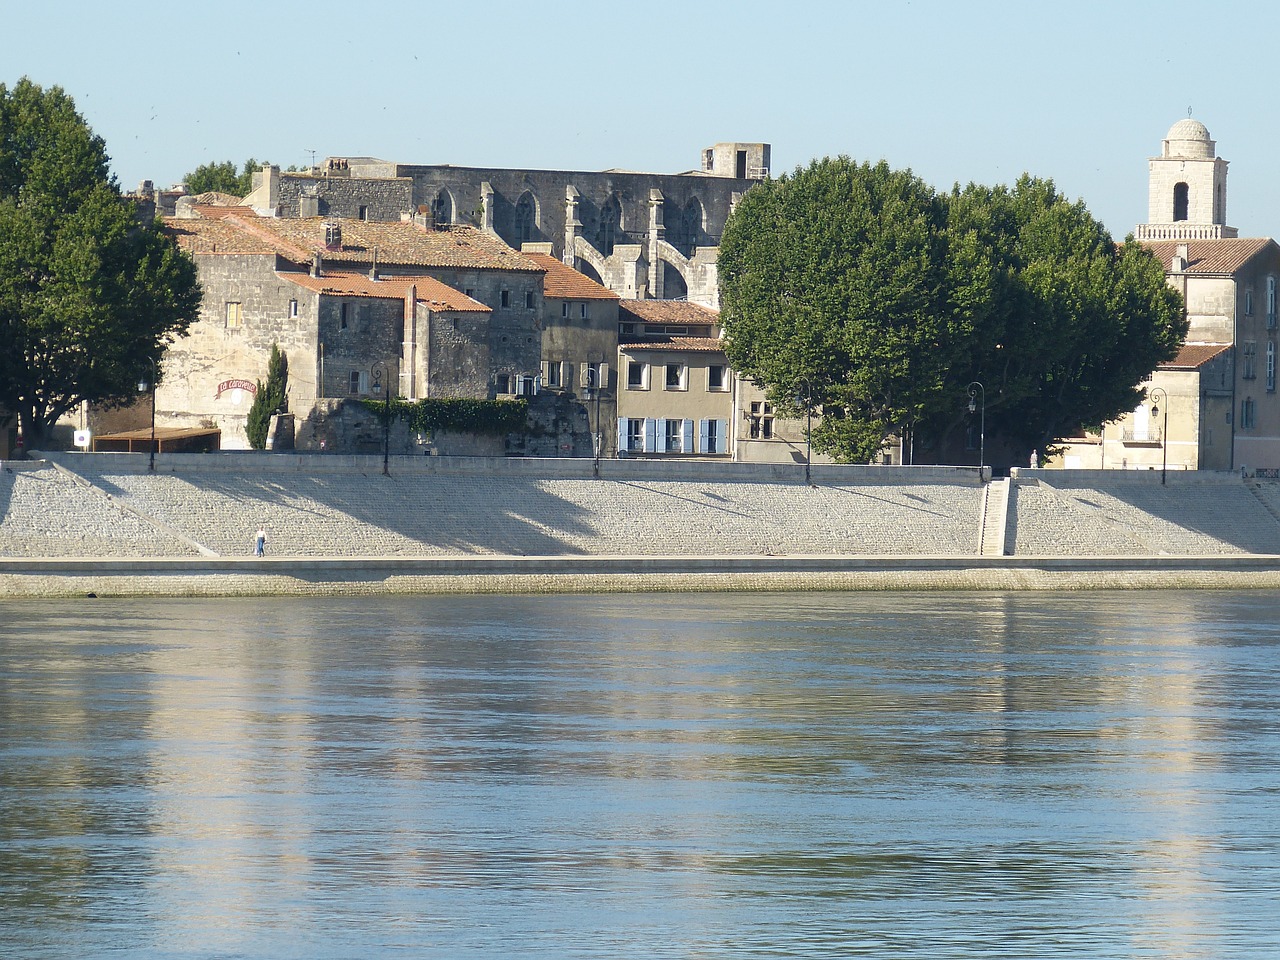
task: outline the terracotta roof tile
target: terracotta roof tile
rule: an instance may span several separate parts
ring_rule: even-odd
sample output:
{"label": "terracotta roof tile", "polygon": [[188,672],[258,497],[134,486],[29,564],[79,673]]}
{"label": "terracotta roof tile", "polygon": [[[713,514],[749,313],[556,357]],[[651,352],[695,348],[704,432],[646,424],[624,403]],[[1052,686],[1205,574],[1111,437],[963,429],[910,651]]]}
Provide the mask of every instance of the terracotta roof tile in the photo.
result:
{"label": "terracotta roof tile", "polygon": [[1166,272],[1171,271],[1172,261],[1179,247],[1185,245],[1188,249],[1187,273],[1194,274],[1224,275],[1233,274],[1269,245],[1275,246],[1275,242],[1269,238],[1234,238],[1213,240],[1197,240],[1147,241],[1142,244],[1161,260]]}
{"label": "terracotta roof tile", "polygon": [[621,344],[620,349],[624,351],[653,350],[661,350],[665,352],[723,352],[723,342],[717,338],[689,337],[672,336]]}
{"label": "terracotta roof tile", "polygon": [[367,274],[335,271],[316,277],[300,273],[276,273],[281,278],[315,292],[337,296],[382,298],[404,300],[412,287],[416,287],[417,301],[437,311],[467,312],[491,312],[490,308],[432,277],[426,276],[393,276],[371,280]]}
{"label": "terracotta roof tile", "polygon": [[183,249],[192,254],[251,254],[270,255],[277,252],[276,246],[264,239],[223,220],[191,219],[165,219],[162,224],[165,232]]}
{"label": "terracotta roof tile", "polygon": [[1180,349],[1178,354],[1173,360],[1159,365],[1160,370],[1195,369],[1225,352],[1231,348],[1231,344],[1206,343],[1204,344],[1184,344]]}
{"label": "terracotta roof tile", "polygon": [[[256,217],[242,208],[197,208],[203,218],[254,236],[258,244],[266,244],[279,254],[299,264],[309,263],[316,252],[327,262],[369,263],[376,256],[379,264],[444,268],[498,269],[534,273],[542,270],[505,244],[501,239],[472,227],[454,225],[445,230],[427,229],[410,221],[385,222],[338,218],[280,218]],[[342,248],[330,250],[325,247],[325,226],[329,223],[339,224],[342,235]],[[166,227],[178,221],[168,220]]]}
{"label": "terracotta roof tile", "polygon": [[586,300],[619,300],[619,295],[564,263],[549,255],[537,253],[522,253],[521,255],[546,271],[544,283],[544,296],[563,299]]}
{"label": "terracotta roof tile", "polygon": [[632,320],[647,323],[678,323],[719,324],[719,311],[702,305],[686,301],[668,300],[645,300],[625,299],[620,301],[620,321],[624,322]]}

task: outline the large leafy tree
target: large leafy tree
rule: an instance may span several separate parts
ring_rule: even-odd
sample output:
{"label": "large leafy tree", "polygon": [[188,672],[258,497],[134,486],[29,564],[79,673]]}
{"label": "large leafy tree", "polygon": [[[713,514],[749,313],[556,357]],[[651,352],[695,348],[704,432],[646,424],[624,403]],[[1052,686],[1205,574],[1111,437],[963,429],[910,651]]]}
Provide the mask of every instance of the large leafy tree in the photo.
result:
{"label": "large leafy tree", "polygon": [[763,383],[783,409],[799,410],[792,398],[811,395],[826,415],[813,436],[814,447],[844,460],[869,461],[890,437],[910,430],[921,448],[943,449],[962,427],[968,383],[981,381],[987,397],[987,428],[1013,463],[1079,426],[1104,422],[1133,407],[1141,396],[1140,383],[1158,363],[1173,356],[1187,328],[1180,297],[1166,285],[1160,263],[1132,240],[1118,247],[1082,204],[1065,201],[1050,183],[1025,177],[1012,189],[971,186],[940,197],[909,173],[839,160],[823,160],[752,189],[739,204],[725,229],[720,258],[722,310],[728,356],[739,370]]}
{"label": "large leafy tree", "polygon": [[70,99],[58,86],[45,90],[24,78],[10,90],[0,83],[0,404],[17,414],[20,427],[31,446],[41,445],[54,421],[83,401],[112,405],[133,401],[139,380],[150,381],[168,340],[182,333],[196,315],[201,297],[193,263],[153,225],[142,224],[109,175],[104,142],[90,130]]}
{"label": "large leafy tree", "polygon": [[860,165],[842,157],[825,159],[755,187],[742,198],[724,231],[719,257],[726,353],[737,369],[765,384],[779,407],[794,410],[798,396],[822,406],[827,415],[814,433],[814,447],[845,459],[868,460],[878,452],[887,436],[904,430],[929,413],[946,387],[948,363],[967,334],[967,321],[953,294],[946,269],[945,206],[929,187],[908,171],[891,170],[886,163]]}
{"label": "large leafy tree", "polygon": [[184,177],[184,184],[188,193],[194,195],[212,192],[217,192],[244,198],[252,191],[252,175],[263,167],[257,159],[249,158],[244,163],[239,173],[233,161],[212,162],[198,166]]}

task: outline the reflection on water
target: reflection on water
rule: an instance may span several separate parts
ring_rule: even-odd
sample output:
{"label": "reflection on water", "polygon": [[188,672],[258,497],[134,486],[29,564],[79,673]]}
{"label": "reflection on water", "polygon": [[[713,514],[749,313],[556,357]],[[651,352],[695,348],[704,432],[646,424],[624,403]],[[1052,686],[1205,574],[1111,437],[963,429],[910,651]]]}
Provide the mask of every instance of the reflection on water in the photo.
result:
{"label": "reflection on water", "polygon": [[1258,593],[1064,595],[736,595],[26,603],[0,606],[0,955],[231,957],[984,957],[1229,958],[1280,954],[1279,776],[1280,600]]}

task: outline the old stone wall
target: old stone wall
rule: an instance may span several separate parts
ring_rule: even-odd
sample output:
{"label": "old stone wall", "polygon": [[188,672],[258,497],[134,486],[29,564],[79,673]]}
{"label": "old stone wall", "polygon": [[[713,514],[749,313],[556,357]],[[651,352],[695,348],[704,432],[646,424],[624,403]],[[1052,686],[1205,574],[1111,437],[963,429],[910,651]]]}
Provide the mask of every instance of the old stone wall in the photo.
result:
{"label": "old stone wall", "polygon": [[291,218],[317,216],[396,222],[402,214],[413,212],[412,179],[374,179],[313,176],[308,174],[282,173],[279,181],[278,204],[280,216]]}

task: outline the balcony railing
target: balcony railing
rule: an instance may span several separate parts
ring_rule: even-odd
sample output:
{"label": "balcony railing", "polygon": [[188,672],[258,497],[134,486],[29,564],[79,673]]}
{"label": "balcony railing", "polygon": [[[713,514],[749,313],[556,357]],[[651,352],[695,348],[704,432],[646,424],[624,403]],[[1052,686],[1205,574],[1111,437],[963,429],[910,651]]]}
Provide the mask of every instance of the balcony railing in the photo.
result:
{"label": "balcony railing", "polygon": [[1136,430],[1132,428],[1126,428],[1122,430],[1121,441],[1125,443],[1141,444],[1146,443],[1159,444],[1162,440],[1162,432],[1160,427],[1149,427],[1144,430]]}

